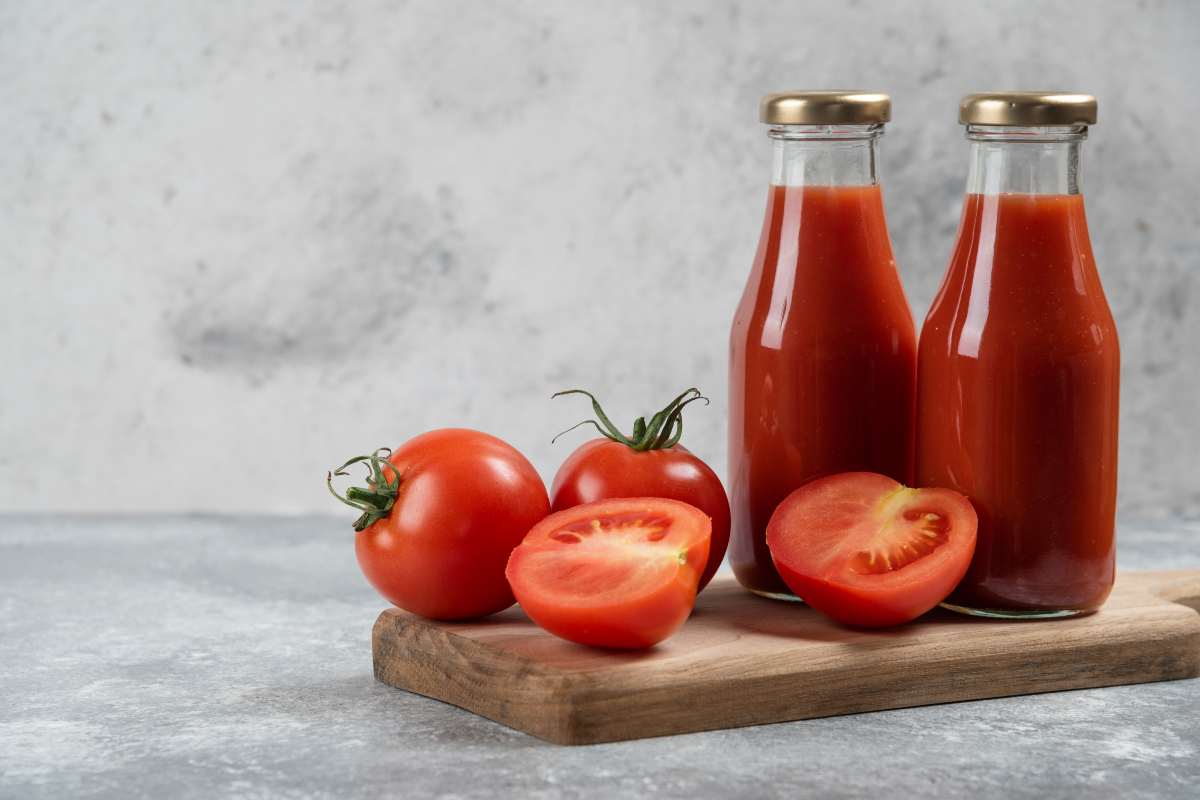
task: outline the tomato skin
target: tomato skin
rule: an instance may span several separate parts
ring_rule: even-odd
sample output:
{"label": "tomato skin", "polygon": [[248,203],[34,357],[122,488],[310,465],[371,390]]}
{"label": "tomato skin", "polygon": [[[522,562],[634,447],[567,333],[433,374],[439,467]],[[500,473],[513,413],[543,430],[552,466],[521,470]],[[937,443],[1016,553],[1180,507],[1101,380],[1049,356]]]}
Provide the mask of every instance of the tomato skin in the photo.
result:
{"label": "tomato skin", "polygon": [[[650,647],[672,635],[686,621],[694,606],[699,577],[707,561],[712,522],[701,510],[680,502],[658,498],[626,498],[585,504],[552,514],[536,525],[511,555],[506,573],[523,610],[534,622],[552,634],[580,644],[614,649],[640,649]],[[552,541],[554,534],[594,519],[608,520],[637,513],[671,519],[671,539],[632,553],[625,547],[605,548],[602,544],[585,555],[586,543],[559,545]],[[623,565],[638,576],[625,583],[615,580],[616,587],[604,595],[572,594],[571,589],[589,581],[599,584],[594,573],[610,568],[618,573]]]}
{"label": "tomato skin", "polygon": [[556,512],[586,503],[615,498],[655,497],[679,501],[697,507],[712,519],[712,531],[708,560],[698,585],[703,590],[720,566],[726,552],[730,528],[730,510],[727,496],[719,478],[709,466],[681,445],[665,449],[638,452],[623,444],[601,437],[582,444],[563,462],[552,483],[551,509]]}
{"label": "tomato skin", "polygon": [[833,580],[825,580],[803,575],[785,568],[780,570],[781,576],[790,589],[810,606],[836,621],[849,626],[870,628],[900,625],[911,621],[932,609],[948,596],[965,574],[965,568],[956,577],[952,572],[941,582],[882,593],[863,591],[862,587],[848,586]]}
{"label": "tomato skin", "polygon": [[[968,570],[974,551],[978,520],[969,499],[948,489],[910,489],[885,476],[872,473],[845,473],[816,480],[794,491],[777,508],[768,524],[767,540],[775,567],[788,587],[812,607],[839,622],[857,627],[885,627],[906,623],[934,608],[951,593]],[[880,546],[909,563],[868,574],[862,571],[863,557]],[[922,545],[921,536],[940,542],[917,558],[909,558],[908,545]],[[924,522],[926,514],[936,514],[936,523]]]}
{"label": "tomato skin", "polygon": [[544,483],[530,462],[514,448],[494,436],[467,429],[439,429],[417,436],[400,447],[388,459],[400,474],[400,493],[390,514],[357,534],[355,546],[358,563],[370,583],[389,601],[404,609],[429,618],[446,620],[476,618],[503,610],[516,602],[504,574],[509,555],[532,527],[549,513],[549,502]]}
{"label": "tomato skin", "polygon": [[641,601],[637,614],[639,619],[636,625],[631,624],[625,613],[614,613],[611,609],[579,610],[566,611],[560,606],[540,601],[537,597],[518,592],[521,608],[538,626],[560,638],[580,644],[611,649],[646,649],[666,639],[681,627],[690,615],[695,600],[696,590],[683,580],[663,587],[652,596]]}

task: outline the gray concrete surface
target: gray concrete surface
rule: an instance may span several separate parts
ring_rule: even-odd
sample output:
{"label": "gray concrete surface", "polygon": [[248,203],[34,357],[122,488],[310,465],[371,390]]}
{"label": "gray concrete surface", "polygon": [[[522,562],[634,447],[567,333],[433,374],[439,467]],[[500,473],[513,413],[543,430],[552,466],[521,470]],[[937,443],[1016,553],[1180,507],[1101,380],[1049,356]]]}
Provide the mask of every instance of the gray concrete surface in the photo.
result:
{"label": "gray concrete surface", "polygon": [[[124,517],[91,518],[0,516],[0,798],[120,797],[465,798],[757,797],[1193,798],[1200,781],[1200,680],[956,704],[580,748],[556,747],[443,704],[377,684],[371,675],[369,630],[382,604],[357,573],[348,523],[330,518]],[[1123,568],[1200,568],[1200,522],[1123,525],[1120,558]]]}
{"label": "gray concrete surface", "polygon": [[[1101,120],[1086,148],[1084,182],[1097,258],[1119,324],[1124,354],[1121,504],[1131,514],[1199,514],[1200,276],[1200,102],[1200,4],[1185,0],[1017,2],[661,2],[176,0],[6,0],[0,3],[0,340],[0,510],[324,511],[331,508],[319,479],[332,463],[435,426],[465,423],[509,438],[549,477],[571,445],[548,441],[585,411],[578,402],[546,400],[555,389],[584,384],[603,392],[624,422],[694,383],[713,395],[713,407],[693,410],[685,442],[723,472],[727,330],[759,236],[769,163],[755,107],[762,92],[784,88],[859,85],[893,92],[896,118],[884,141],[885,192],[898,262],[916,317],[922,319],[948,259],[959,211],[967,154],[954,114],[961,94],[980,89],[1065,87],[1098,94]],[[44,459],[67,452],[76,464],[70,493]],[[154,490],[133,476],[153,470]]]}

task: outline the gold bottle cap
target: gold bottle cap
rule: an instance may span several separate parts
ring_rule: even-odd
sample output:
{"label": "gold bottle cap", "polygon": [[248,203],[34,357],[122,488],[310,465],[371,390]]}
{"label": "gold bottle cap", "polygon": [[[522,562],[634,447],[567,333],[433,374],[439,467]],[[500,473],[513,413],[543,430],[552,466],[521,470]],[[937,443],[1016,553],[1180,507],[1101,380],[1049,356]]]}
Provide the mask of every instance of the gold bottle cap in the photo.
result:
{"label": "gold bottle cap", "polygon": [[1097,100],[1091,95],[1066,92],[1023,92],[990,92],[967,95],[960,103],[959,120],[962,124],[1002,126],[1033,126],[1094,125],[1097,119]]}
{"label": "gold bottle cap", "polygon": [[760,102],[760,121],[775,125],[854,125],[887,123],[891,117],[891,100],[887,94],[857,90],[822,91],[796,91],[768,94]]}

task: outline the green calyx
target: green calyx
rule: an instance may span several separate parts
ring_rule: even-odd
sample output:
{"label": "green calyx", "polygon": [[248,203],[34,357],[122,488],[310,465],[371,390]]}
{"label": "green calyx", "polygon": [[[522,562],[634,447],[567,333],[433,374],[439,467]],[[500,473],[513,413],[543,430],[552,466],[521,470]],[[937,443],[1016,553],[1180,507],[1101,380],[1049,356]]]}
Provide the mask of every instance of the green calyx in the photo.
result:
{"label": "green calyx", "polygon": [[711,401],[693,387],[680,394],[665,407],[650,418],[648,423],[644,417],[639,417],[634,421],[632,435],[626,436],[616,427],[605,413],[597,399],[590,392],[580,389],[570,389],[555,393],[552,398],[572,394],[582,394],[590,399],[597,419],[585,420],[555,436],[553,441],[570,431],[585,425],[592,425],[606,438],[625,445],[638,452],[670,448],[678,443],[682,435],[683,425],[682,412],[687,405],[700,399],[707,405]]}
{"label": "green calyx", "polygon": [[[370,455],[352,458],[336,469],[327,473],[327,487],[330,493],[341,502],[362,512],[353,524],[356,532],[361,532],[376,522],[388,516],[398,497],[401,480],[399,473],[387,460],[393,452],[387,448],[379,448]],[[365,487],[352,486],[347,489],[345,496],[341,495],[334,489],[332,479],[336,476],[348,476],[346,469],[357,463],[366,463],[368,472]]]}

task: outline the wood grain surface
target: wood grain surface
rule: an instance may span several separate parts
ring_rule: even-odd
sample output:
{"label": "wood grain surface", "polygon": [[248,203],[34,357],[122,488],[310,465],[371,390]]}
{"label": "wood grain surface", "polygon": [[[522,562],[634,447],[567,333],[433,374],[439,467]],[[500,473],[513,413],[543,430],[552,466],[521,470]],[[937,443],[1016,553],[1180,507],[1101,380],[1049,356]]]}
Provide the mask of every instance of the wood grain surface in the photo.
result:
{"label": "wood grain surface", "polygon": [[677,634],[648,652],[614,652],[583,647],[555,638],[536,627],[515,607],[485,620],[468,623],[432,622],[394,608],[381,613],[373,630],[374,671],[379,681],[452,704],[555,743],[586,744],[966,700],[1200,676],[1200,572],[1122,572],[1107,604],[1097,614],[1067,620],[1014,622],[970,618],[939,610],[908,626],[873,632],[841,627],[802,605],[758,598],[745,592],[730,578],[718,578],[701,596],[691,619]]}

